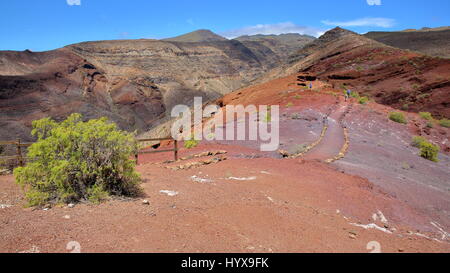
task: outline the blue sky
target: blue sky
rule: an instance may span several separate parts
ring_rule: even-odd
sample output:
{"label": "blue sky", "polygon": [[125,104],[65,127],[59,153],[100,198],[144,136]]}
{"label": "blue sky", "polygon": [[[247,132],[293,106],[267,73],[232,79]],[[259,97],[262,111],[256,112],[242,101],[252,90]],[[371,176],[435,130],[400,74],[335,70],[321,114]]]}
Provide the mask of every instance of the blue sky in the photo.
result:
{"label": "blue sky", "polygon": [[53,49],[77,42],[98,40],[151,38],[162,38],[174,36],[198,29],[208,29],[228,37],[245,34],[298,32],[317,36],[336,25],[361,33],[373,30],[400,30],[411,28],[450,26],[450,0],[430,0],[426,1],[412,0],[319,0],[312,1],[292,0],[238,0],[218,1],[214,0],[166,1],[142,0],[1,0],[0,5],[0,50],[26,50],[40,51]]}

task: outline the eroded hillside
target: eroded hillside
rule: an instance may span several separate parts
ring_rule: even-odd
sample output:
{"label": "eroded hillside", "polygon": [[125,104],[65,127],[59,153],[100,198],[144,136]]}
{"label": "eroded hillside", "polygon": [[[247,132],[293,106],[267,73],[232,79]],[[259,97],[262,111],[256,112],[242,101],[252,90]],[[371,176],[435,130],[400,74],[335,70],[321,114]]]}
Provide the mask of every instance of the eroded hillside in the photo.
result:
{"label": "eroded hillside", "polygon": [[108,117],[117,123],[122,129],[145,131],[166,115],[166,111],[176,104],[190,104],[194,96],[202,96],[205,101],[215,99],[231,91],[246,85],[263,74],[281,63],[283,57],[262,43],[254,42],[250,48],[238,41],[186,42],[176,42],[152,40],[121,40],[115,41],[86,42],[47,52],[16,52],[10,51],[0,52],[0,110],[2,114],[0,118],[0,139],[20,138],[30,140],[29,134],[32,120],[48,116],[61,120],[73,112],[80,112],[87,118]]}
{"label": "eroded hillside", "polygon": [[388,46],[357,34],[340,28],[331,30],[293,55],[289,63],[285,65],[275,69],[261,79],[265,81],[298,72],[306,73],[313,78],[317,78],[332,83],[335,87],[348,88],[373,98],[378,102],[401,109],[412,111],[427,111],[438,117],[450,117],[450,111],[450,60],[425,55]]}
{"label": "eroded hillside", "polygon": [[370,32],[364,35],[367,37],[388,45],[404,49],[414,50],[428,55],[446,58],[450,58],[450,43],[448,42],[450,38],[450,30],[447,26],[442,28],[432,29],[412,30],[397,32]]}

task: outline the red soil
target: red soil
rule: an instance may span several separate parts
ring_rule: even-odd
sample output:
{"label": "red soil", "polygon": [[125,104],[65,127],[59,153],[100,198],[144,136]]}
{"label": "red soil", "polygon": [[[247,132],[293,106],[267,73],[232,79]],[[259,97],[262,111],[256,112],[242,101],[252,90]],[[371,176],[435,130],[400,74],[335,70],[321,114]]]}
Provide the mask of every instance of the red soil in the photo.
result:
{"label": "red soil", "polygon": [[[330,165],[319,162],[300,159],[278,159],[246,146],[203,143],[192,150],[181,149],[180,157],[204,151],[227,150],[227,160],[187,170],[170,170],[165,167],[179,165],[193,160],[167,164],[160,163],[173,157],[166,153],[141,155],[137,170],[142,174],[145,197],[151,203],[145,206],[141,199],[113,200],[100,205],[78,204],[73,208],[54,207],[46,211],[23,208],[23,195],[11,176],[0,176],[0,204],[8,204],[12,207],[0,208],[0,252],[14,252],[35,249],[45,252],[65,252],[68,241],[79,241],[82,252],[369,252],[366,245],[374,240],[380,244],[382,252],[450,252],[449,239],[437,230],[421,229],[434,216],[408,202],[408,195],[397,198],[390,188],[383,185],[352,174],[353,168],[344,168],[338,163]],[[319,92],[307,91],[296,86],[296,75],[234,92],[223,99],[223,104],[280,104],[284,114],[310,109],[320,114],[325,114],[336,108],[336,97],[325,92],[334,91],[318,82],[313,83]],[[341,139],[335,140],[335,136],[339,135],[339,127],[335,127],[317,151],[319,155],[339,151]],[[350,131],[356,150],[351,150],[348,160],[360,160],[363,164],[366,157],[354,157],[359,151],[358,136]],[[381,119],[380,124],[397,132],[409,134],[408,129]],[[293,130],[285,130],[284,138],[300,143],[305,141]],[[371,136],[370,131],[358,132],[354,126],[353,131],[362,134],[363,138]],[[435,165],[443,174],[446,170],[444,165]],[[332,119],[340,118],[339,110],[331,115]],[[380,146],[376,151],[380,153],[390,152]],[[173,191],[175,195],[171,196],[159,191]],[[378,113],[377,104],[371,105],[371,109]],[[383,158],[375,153],[368,158]],[[384,167],[371,161],[372,167]],[[438,195],[432,192],[426,195],[430,198]],[[293,107],[282,107],[292,101]],[[415,155],[409,160],[421,160]],[[300,93],[301,99],[293,98]],[[283,122],[290,122],[286,116]],[[322,122],[311,120],[313,124]]]}
{"label": "red soil", "polygon": [[[369,252],[366,247],[370,241],[380,242],[382,252],[421,252],[450,251],[449,245],[406,233],[410,228],[390,221],[390,211],[399,207],[410,213],[409,208],[382,193],[366,180],[338,172],[320,163],[301,163],[297,160],[265,159],[246,159],[230,158],[224,162],[186,171],[169,171],[160,165],[146,164],[138,167],[145,181],[143,188],[151,205],[143,205],[140,200],[116,200],[96,206],[81,204],[72,208],[56,207],[47,211],[22,208],[21,194],[11,176],[1,177],[0,184],[1,190],[8,195],[8,200],[2,198],[1,202],[10,201],[13,207],[1,209],[1,251],[12,252],[27,250],[35,246],[42,252],[66,252],[66,244],[70,241],[80,242],[82,252],[300,252]],[[380,209],[389,220],[388,229],[396,228],[393,234],[356,227],[350,223],[372,223],[371,215]],[[239,177],[256,177],[255,180],[243,181],[227,180],[228,176]],[[212,183],[198,183],[190,178],[194,176],[211,179]],[[176,196],[163,195],[159,190],[169,190],[179,192]],[[204,145],[203,149],[214,150],[224,148]],[[230,151],[242,149],[239,147],[228,147]],[[71,219],[65,219],[64,215],[69,215]]]}

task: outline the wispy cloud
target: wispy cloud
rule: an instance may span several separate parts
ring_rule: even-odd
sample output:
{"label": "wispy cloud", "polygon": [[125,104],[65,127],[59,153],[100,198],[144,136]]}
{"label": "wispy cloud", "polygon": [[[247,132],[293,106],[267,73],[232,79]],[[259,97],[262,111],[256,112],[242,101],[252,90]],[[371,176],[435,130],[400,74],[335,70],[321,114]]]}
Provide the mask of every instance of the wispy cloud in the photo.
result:
{"label": "wispy cloud", "polygon": [[272,34],[279,35],[277,34],[296,33],[310,35],[317,37],[322,35],[325,31],[324,30],[311,27],[303,26],[298,25],[291,22],[283,22],[285,23],[269,24],[260,24],[252,26],[249,26],[220,33],[223,36],[230,39],[245,35],[250,35],[263,34],[267,35]]}
{"label": "wispy cloud", "polygon": [[367,18],[362,18],[349,21],[335,21],[325,20],[321,21],[323,24],[331,26],[353,27],[371,26],[378,27],[389,28],[394,26],[395,25],[395,21],[394,19],[386,18],[379,18],[365,17]]}
{"label": "wispy cloud", "polygon": [[71,6],[77,5],[78,6],[82,5],[81,4],[81,0],[66,0],[67,4]]}
{"label": "wispy cloud", "polygon": [[382,1],[380,0],[366,0],[368,5],[372,6],[374,5],[378,5],[376,6],[382,5]]}

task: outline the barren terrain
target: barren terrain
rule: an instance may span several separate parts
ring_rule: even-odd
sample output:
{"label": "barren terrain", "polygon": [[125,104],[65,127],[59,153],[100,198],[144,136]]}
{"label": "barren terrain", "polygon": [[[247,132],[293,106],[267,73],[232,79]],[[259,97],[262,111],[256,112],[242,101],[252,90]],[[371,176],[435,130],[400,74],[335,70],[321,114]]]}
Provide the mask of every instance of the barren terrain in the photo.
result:
{"label": "barren terrain", "polygon": [[[61,206],[43,209],[24,208],[23,195],[11,176],[0,176],[0,237],[0,251],[7,252],[69,252],[66,247],[69,241],[79,242],[82,252],[369,252],[379,245],[382,252],[448,252],[450,248],[449,234],[450,188],[450,159],[446,151],[449,129],[437,128],[429,132],[429,138],[445,149],[437,164],[418,157],[418,151],[409,144],[411,137],[421,131],[424,123],[416,114],[408,113],[409,125],[401,125],[388,120],[387,113],[393,109],[373,102],[360,106],[354,99],[345,103],[339,90],[324,82],[314,81],[312,91],[298,85],[298,73],[290,76],[239,90],[227,95],[221,100],[221,104],[254,104],[281,105],[281,149],[287,150],[291,157],[285,159],[279,152],[261,153],[254,142],[205,142],[193,149],[182,149],[180,153],[181,160],[177,162],[168,161],[173,157],[170,153],[140,155],[138,170],[142,174],[145,197],[134,199],[115,199],[99,205],[79,204],[72,208]],[[330,127],[316,146],[299,157],[298,145],[309,145],[319,139],[325,117]],[[344,151],[345,156],[329,163],[323,162],[335,157],[339,151]],[[342,150],[346,141],[344,126],[348,129],[349,148]],[[164,142],[160,149],[171,144]],[[201,154],[208,150],[212,155]],[[150,204],[143,204],[145,198]]]}

